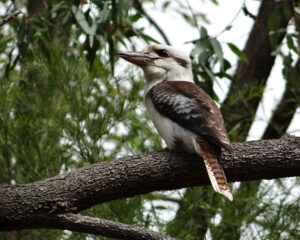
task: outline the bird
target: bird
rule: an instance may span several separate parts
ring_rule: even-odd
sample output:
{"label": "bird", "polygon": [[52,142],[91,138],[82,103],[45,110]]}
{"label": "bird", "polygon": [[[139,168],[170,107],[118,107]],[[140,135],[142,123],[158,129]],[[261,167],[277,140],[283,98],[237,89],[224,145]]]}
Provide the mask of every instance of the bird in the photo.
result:
{"label": "bird", "polygon": [[144,89],[144,97],[146,108],[153,123],[158,132],[166,144],[169,150],[185,152],[198,155],[202,157],[212,186],[215,191],[223,195],[231,201],[233,197],[222,166],[218,161],[221,153],[221,148],[223,148],[232,154],[234,150],[231,145],[229,138],[225,129],[222,115],[217,105],[208,94],[197,85],[193,81],[192,65],[191,60],[185,53],[170,46],[162,44],[155,44],[146,46],[142,51],[130,52],[118,52],[119,57],[141,68],[143,71],[146,83]]}

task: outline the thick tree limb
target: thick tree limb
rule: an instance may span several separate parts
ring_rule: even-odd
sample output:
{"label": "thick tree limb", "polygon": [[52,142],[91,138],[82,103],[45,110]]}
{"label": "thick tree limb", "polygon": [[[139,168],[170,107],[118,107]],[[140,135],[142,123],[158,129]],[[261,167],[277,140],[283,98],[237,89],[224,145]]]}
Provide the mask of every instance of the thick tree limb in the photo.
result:
{"label": "thick tree limb", "polygon": [[[163,151],[155,152],[121,158],[98,164],[94,164],[74,171],[51,178],[28,184],[16,186],[8,186],[0,188],[0,231],[13,230],[28,228],[39,228],[45,226],[44,222],[53,215],[64,213],[76,213],[97,204],[113,200],[151,192],[158,190],[168,190],[210,184],[208,179],[203,162],[198,156],[171,152],[163,149]],[[300,176],[300,138],[287,135],[281,139],[246,142],[233,144],[235,151],[234,155],[223,152],[220,161],[223,165],[229,182],[297,176]]]}
{"label": "thick tree limb", "polygon": [[46,219],[44,228],[53,228],[65,230],[65,229],[78,232],[86,233],[119,239],[132,240],[140,239],[141,240],[159,240],[163,239],[170,240],[175,239],[168,236],[162,235],[156,232],[143,228],[120,223],[116,223],[112,221],[100,219],[92,217],[79,215],[79,214],[68,213],[64,214],[51,215]]}

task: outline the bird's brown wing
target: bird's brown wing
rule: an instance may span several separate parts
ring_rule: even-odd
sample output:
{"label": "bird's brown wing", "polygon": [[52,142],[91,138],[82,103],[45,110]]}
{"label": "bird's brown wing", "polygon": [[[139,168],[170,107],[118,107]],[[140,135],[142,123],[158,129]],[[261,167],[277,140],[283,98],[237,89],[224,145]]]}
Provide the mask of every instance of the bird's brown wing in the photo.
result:
{"label": "bird's brown wing", "polygon": [[231,153],[233,152],[230,142],[225,129],[222,116],[215,102],[199,87],[193,83],[185,81],[164,81],[154,86],[148,93],[151,98],[154,105],[158,112],[162,115],[164,115],[183,127],[188,129],[198,135],[203,136],[213,143],[224,148]]}

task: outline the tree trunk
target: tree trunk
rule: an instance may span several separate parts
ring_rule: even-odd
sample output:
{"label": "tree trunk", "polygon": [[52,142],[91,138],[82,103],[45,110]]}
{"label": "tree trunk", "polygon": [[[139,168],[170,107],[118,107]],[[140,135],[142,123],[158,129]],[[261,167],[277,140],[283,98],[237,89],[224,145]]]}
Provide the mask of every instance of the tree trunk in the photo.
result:
{"label": "tree trunk", "polygon": [[[243,61],[239,61],[235,76],[236,79],[232,83],[226,99],[225,100],[222,105],[222,112],[228,132],[234,129],[230,135],[236,141],[245,141],[256,113],[257,108],[262,97],[266,83],[275,61],[275,57],[272,53],[276,47],[280,45],[285,35],[285,31],[278,31],[286,28],[290,19],[286,18],[284,11],[285,8],[289,8],[292,13],[293,9],[292,0],[285,1],[263,0],[259,12],[245,47],[244,52],[250,64],[247,64]],[[270,22],[275,13],[279,23],[270,30]],[[271,37],[276,38],[276,43],[271,44]],[[273,35],[269,34],[273,31]]]}

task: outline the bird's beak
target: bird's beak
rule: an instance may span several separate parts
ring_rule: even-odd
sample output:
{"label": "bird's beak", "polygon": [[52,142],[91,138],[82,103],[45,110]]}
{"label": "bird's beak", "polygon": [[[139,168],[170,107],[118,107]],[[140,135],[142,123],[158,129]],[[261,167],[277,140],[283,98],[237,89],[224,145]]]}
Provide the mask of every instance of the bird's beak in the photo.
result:
{"label": "bird's beak", "polygon": [[146,66],[150,64],[155,60],[159,58],[158,57],[150,55],[151,54],[146,54],[142,52],[119,52],[118,55],[125,60],[140,67],[142,67]]}

